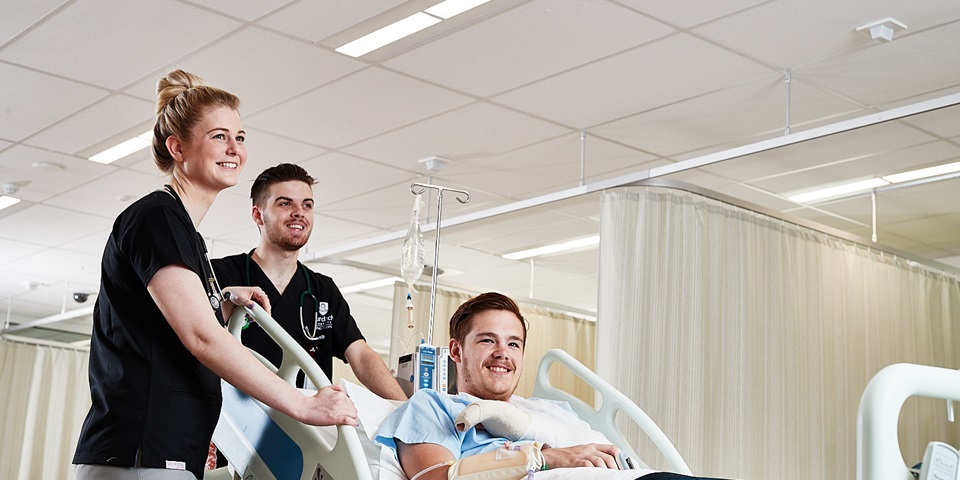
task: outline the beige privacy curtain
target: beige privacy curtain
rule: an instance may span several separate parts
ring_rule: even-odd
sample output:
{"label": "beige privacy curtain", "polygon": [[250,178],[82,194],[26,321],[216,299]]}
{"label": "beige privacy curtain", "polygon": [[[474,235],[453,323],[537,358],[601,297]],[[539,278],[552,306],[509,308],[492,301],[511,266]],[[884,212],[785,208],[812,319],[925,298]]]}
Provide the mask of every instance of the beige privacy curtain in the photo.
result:
{"label": "beige privacy curtain", "polygon": [[44,479],[74,479],[72,459],[82,423],[91,403],[87,375],[88,352],[84,351],[19,343],[0,338],[0,478],[25,480]]}
{"label": "beige privacy curtain", "polygon": [[[899,361],[960,368],[960,289],[956,278],[883,252],[695,195],[655,189],[640,188],[605,193],[602,199],[597,371],[647,411],[671,439],[696,474],[729,478],[801,480],[820,478],[855,479],[857,407],[868,380],[883,367]],[[938,439],[960,447],[960,430],[946,421],[946,402],[911,398],[900,415],[900,441],[906,463],[920,463],[927,442]],[[638,450],[648,462],[662,467],[648,446]]]}
{"label": "beige privacy curtain", "polygon": [[[594,368],[595,322],[514,299],[520,307],[522,313],[529,323],[528,337],[524,355],[523,372],[517,394],[530,397],[533,389],[536,370],[543,355],[550,349],[562,348],[590,368]],[[395,369],[400,355],[411,352],[419,342],[421,338],[425,339],[429,321],[430,285],[416,285],[420,294],[414,294],[415,329],[407,329],[406,304],[407,285],[402,282],[396,282],[394,292],[394,307],[393,334],[389,367]],[[436,346],[447,346],[449,338],[449,319],[461,303],[476,295],[437,288],[432,344]],[[592,404],[594,396],[590,387],[573,379],[561,369],[554,369],[551,373],[551,380],[554,385],[567,391]]]}

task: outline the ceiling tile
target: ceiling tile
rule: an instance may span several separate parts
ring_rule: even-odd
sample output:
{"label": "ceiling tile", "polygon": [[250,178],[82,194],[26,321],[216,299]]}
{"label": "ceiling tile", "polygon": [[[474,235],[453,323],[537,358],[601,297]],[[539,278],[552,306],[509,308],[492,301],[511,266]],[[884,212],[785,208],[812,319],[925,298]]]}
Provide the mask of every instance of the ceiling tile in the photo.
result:
{"label": "ceiling tile", "polygon": [[[345,200],[326,205],[322,209],[323,214],[340,219],[354,222],[364,225],[382,228],[388,231],[406,230],[408,226],[414,198],[410,189],[410,182],[385,187]],[[447,219],[489,207],[495,203],[503,203],[499,198],[484,192],[471,192],[469,204],[459,204],[449,192],[444,198],[443,209],[443,218]],[[427,191],[423,197],[423,201],[429,204],[429,212],[436,212],[436,191]],[[448,184],[444,187],[463,189],[462,186]]]}
{"label": "ceiling tile", "polygon": [[3,233],[3,238],[47,246],[57,246],[112,227],[113,220],[81,213],[43,205],[35,205],[28,209],[0,219],[0,229]]}
{"label": "ceiling tile", "polygon": [[4,9],[4,14],[0,19],[0,48],[11,39],[17,35],[22,33],[32,25],[64,3],[66,0],[36,0],[38,1],[25,2],[18,4],[15,9],[10,5],[11,8]]}
{"label": "ceiling tile", "polygon": [[290,35],[294,35],[309,42],[318,43],[324,39],[346,28],[366,20],[403,3],[403,0],[369,0],[361,2],[350,0],[325,0],[321,2],[313,1],[301,1],[293,3],[288,7],[280,10],[259,21],[258,24]]}
{"label": "ceiling tile", "polygon": [[283,5],[294,2],[291,0],[232,0],[229,4],[229,8],[225,8],[225,3],[221,0],[188,0],[188,2],[196,5],[200,5],[224,15],[228,15],[242,19],[246,21],[250,21],[260,17],[274,10]]}
{"label": "ceiling tile", "polygon": [[[0,153],[0,176],[6,181],[23,182],[27,184],[21,187],[17,194],[21,199],[39,202],[43,201],[118,170],[115,166],[98,164],[90,161],[31,147],[17,145]],[[41,162],[59,165],[65,168],[58,171],[52,171],[42,168],[34,168],[33,165]]]}
{"label": "ceiling tile", "polygon": [[[229,35],[197,53],[178,62],[177,67],[198,74],[213,85],[238,95],[241,100],[241,112],[245,118],[266,108],[363,68],[364,63],[273,32],[253,27],[247,27]],[[151,79],[150,86],[155,86],[157,79]],[[151,99],[155,90],[150,88]]]}
{"label": "ceiling tile", "polygon": [[960,137],[960,109],[959,105],[905,118],[901,121],[905,124],[912,125],[922,129],[927,132],[945,138]]}
{"label": "ceiling tile", "polygon": [[351,221],[347,221],[324,215],[322,208],[315,217],[313,231],[308,245],[302,251],[302,255],[309,255],[311,251],[322,250],[343,244],[348,241],[362,239],[377,234],[385,233],[382,229],[365,225],[361,225]]}
{"label": "ceiling tile", "polygon": [[290,163],[301,164],[307,160],[326,153],[326,149],[315,145],[246,126],[247,135],[246,144],[248,154],[247,162],[244,167],[237,185],[229,190],[248,199],[253,182],[263,170],[281,163]]}
{"label": "ceiling tile", "polygon": [[[94,2],[74,2],[0,50],[0,59],[42,71],[74,79],[110,89],[118,89],[154,72],[157,68],[169,64],[178,58],[238,27],[240,22],[186,4],[169,0],[145,2],[131,2],[120,0],[103,0]],[[176,34],[172,31],[170,25],[176,25]]]}
{"label": "ceiling tile", "polygon": [[[7,235],[0,233],[0,265],[34,254],[46,248],[46,247],[32,243],[10,240],[3,238]],[[0,218],[0,225],[3,225],[3,220]],[[0,298],[2,298],[3,294],[0,294]]]}
{"label": "ceiling tile", "polygon": [[4,266],[4,270],[15,273],[21,273],[27,275],[35,274],[51,278],[63,278],[68,279],[100,271],[101,257],[55,248],[51,248],[6,264]]}
{"label": "ceiling tile", "polygon": [[[703,148],[718,149],[739,146],[782,135],[787,125],[787,88],[783,74],[772,74],[760,79],[675,103],[592,128],[599,135],[650,152],[668,157]],[[806,129],[805,125],[820,119],[831,118],[839,114],[863,111],[858,107],[795,79],[791,83],[789,97],[789,122],[794,132]]]}
{"label": "ceiling tile", "polygon": [[[492,98],[497,102],[566,125],[582,128],[608,122],[640,112],[770,75],[770,70],[740,56],[685,34],[678,34],[546,79]],[[675,56],[680,51],[685,52],[682,61]],[[619,95],[608,95],[615,90]]]}
{"label": "ceiling tile", "polygon": [[785,210],[796,206],[796,204],[768,191],[739,183],[729,183],[715,189],[718,193],[729,196],[737,200],[739,205],[742,202],[748,202],[776,212]]}
{"label": "ceiling tile", "polygon": [[[23,143],[41,147],[72,155],[77,154],[105,138],[111,138],[138,125],[147,124],[153,120],[154,104],[124,95],[114,94],[84,109],[62,121],[29,138]],[[84,152],[87,156],[95,154],[130,138],[148,131],[150,127],[146,126],[134,134],[118,140],[114,144],[100,146],[96,151]]]}
{"label": "ceiling tile", "polygon": [[863,156],[856,156],[841,162],[786,174],[767,177],[749,182],[753,185],[764,190],[778,193],[793,192],[812,187],[864,178],[876,177],[960,160],[960,146],[941,141],[936,141]]}
{"label": "ceiling tile", "polygon": [[[344,200],[368,192],[395,185],[414,182],[418,179],[418,175],[406,170],[384,165],[341,153],[333,152],[302,162],[301,166],[307,170],[317,180],[317,184],[313,187],[317,210],[322,212],[325,205]],[[358,183],[350,180],[363,178],[363,183]]]}
{"label": "ceiling tile", "polygon": [[894,0],[861,0],[830,4],[829,15],[825,18],[823,9],[814,7],[808,3],[780,0],[765,3],[744,11],[698,27],[694,30],[732,49],[781,69],[802,67],[816,61],[832,58],[852,50],[876,46],[887,47],[870,39],[869,35],[855,31],[858,26],[887,17],[894,17],[915,29],[921,29],[945,20],[958,18],[960,11],[952,0],[937,0],[924,5],[924,9],[917,9],[914,5]]}
{"label": "ceiling tile", "polygon": [[166,178],[158,174],[147,174],[127,169],[116,169],[115,171],[69,190],[48,199],[44,203],[48,205],[65,209],[79,211],[111,219],[116,217],[134,201],[163,186]]}
{"label": "ceiling tile", "polygon": [[412,121],[423,119],[463,105],[471,101],[468,97],[401,75],[378,68],[368,68],[345,78],[269,109],[247,117],[246,123],[257,128],[331,148],[341,147],[408,124]]}
{"label": "ceiling tile", "polygon": [[345,148],[344,152],[407,169],[424,169],[416,162],[427,157],[438,156],[456,161],[491,156],[538,142],[570,131],[514,111],[484,103],[475,103],[465,107],[380,135],[375,138]]}
{"label": "ceiling tile", "polygon": [[[884,106],[899,100],[960,85],[960,63],[951,60],[960,57],[960,44],[956,41],[960,36],[960,22],[955,21],[941,27],[913,35],[905,35],[888,43],[877,44],[869,48],[840,55],[810,66],[796,69],[797,73],[826,87],[868,105]],[[952,20],[960,19],[960,8],[955,5]]]}
{"label": "ceiling tile", "polygon": [[[671,28],[612,3],[571,0],[539,0],[528,3],[409,51],[384,63],[387,67],[481,97],[485,97],[544,78],[671,33]],[[545,51],[557,52],[552,55],[544,55]]]}
{"label": "ceiling tile", "polygon": [[437,175],[438,179],[449,179],[515,199],[527,198],[556,191],[579,186],[582,166],[585,184],[614,172],[621,172],[626,169],[639,171],[655,158],[644,153],[588,135],[585,142],[581,142],[580,133],[572,133],[533,145],[493,156],[453,163]]}
{"label": "ceiling tile", "polygon": [[614,0],[620,3],[632,7],[646,14],[672,24],[685,28],[691,27],[720,17],[726,16],[765,2],[766,0],[726,0],[722,2],[705,2],[698,4],[695,9],[683,2],[665,2],[657,0]]}
{"label": "ceiling tile", "polygon": [[[865,156],[872,157],[884,152],[894,152],[912,146],[930,143],[935,138],[917,130],[900,128],[894,123],[885,123],[842,133],[730,160],[702,168],[708,171],[716,172],[726,178],[747,182],[774,176],[791,176],[800,171],[812,171],[853,161]],[[844,173],[841,168],[841,176],[836,181],[853,180],[855,175]],[[871,177],[873,172],[856,169],[857,175]],[[796,184],[795,188],[800,189],[805,185]]]}
{"label": "ceiling tile", "polygon": [[[0,91],[0,134],[3,138],[13,141],[18,141],[62,119],[107,95],[106,91],[0,62],[0,78],[3,78],[3,87]],[[5,51],[0,50],[0,56]]]}

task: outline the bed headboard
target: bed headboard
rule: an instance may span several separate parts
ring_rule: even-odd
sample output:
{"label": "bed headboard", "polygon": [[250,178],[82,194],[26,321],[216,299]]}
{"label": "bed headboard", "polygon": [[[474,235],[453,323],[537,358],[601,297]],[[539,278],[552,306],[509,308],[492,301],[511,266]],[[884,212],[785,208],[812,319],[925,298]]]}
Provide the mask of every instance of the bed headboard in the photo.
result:
{"label": "bed headboard", "polygon": [[960,400],[960,371],[930,366],[901,363],[885,367],[872,378],[865,389],[858,408],[857,427],[857,480],[915,480],[901,455],[898,433],[898,422],[902,405],[911,395],[950,400]]}

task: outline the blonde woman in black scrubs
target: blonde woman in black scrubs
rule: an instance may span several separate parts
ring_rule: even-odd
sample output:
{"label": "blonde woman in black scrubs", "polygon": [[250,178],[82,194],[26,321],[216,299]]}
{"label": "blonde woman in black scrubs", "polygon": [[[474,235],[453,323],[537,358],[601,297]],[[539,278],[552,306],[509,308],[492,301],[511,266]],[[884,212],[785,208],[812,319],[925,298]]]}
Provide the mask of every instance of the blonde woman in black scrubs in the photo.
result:
{"label": "blonde woman in black scrubs", "polygon": [[312,397],[305,396],[264,367],[222,326],[235,306],[258,302],[269,311],[269,300],[259,287],[228,287],[221,290],[210,267],[204,243],[196,229],[220,191],[236,184],[246,160],[245,135],[238,111],[239,99],[230,93],[206,85],[201,78],[176,69],[160,81],[153,144],[154,159],[160,170],[170,176],[169,184],[134,203],[117,217],[103,253],[100,294],[95,309],[89,368],[92,405],[84,423],[74,459],[78,479],[200,479],[221,406],[220,377],[268,405],[304,423],[316,425],[356,424],[356,409],[339,387],[326,387]]}

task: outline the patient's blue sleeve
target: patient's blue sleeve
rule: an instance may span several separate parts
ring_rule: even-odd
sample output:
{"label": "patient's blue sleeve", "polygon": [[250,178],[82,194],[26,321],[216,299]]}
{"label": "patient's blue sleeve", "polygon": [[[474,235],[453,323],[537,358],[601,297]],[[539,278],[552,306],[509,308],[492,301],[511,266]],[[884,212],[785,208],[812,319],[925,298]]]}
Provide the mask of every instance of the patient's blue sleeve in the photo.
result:
{"label": "patient's blue sleeve", "polygon": [[407,444],[430,443],[442,446],[449,450],[456,459],[493,450],[505,444],[505,439],[493,437],[485,431],[472,428],[460,433],[455,427],[455,419],[464,408],[475,400],[459,396],[451,396],[431,390],[419,390],[405,403],[384,420],[377,432],[376,441],[396,451],[395,439]]}

